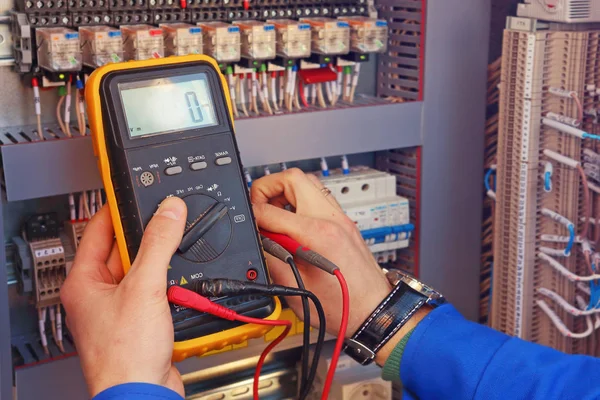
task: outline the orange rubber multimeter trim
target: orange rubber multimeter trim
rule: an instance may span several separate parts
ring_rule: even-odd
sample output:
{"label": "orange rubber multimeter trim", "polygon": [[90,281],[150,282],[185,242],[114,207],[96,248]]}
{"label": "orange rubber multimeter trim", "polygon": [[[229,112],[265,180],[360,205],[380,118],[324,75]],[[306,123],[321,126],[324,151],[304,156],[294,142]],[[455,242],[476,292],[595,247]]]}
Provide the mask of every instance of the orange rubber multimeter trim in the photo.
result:
{"label": "orange rubber multimeter trim", "polygon": [[[94,150],[103,182],[120,256],[125,274],[129,271],[131,264],[114,188],[111,177],[111,170],[105,136],[100,96],[100,87],[102,79],[108,74],[113,72],[189,63],[202,61],[209,64],[218,72],[223,88],[229,115],[233,126],[233,116],[231,100],[226,79],[221,72],[215,60],[207,56],[201,55],[183,56],[108,64],[95,70],[86,82],[85,97]],[[189,357],[201,355],[210,351],[219,350],[229,345],[241,343],[249,339],[261,337],[273,327],[251,324],[247,324],[220,332],[184,341],[174,342],[173,361],[181,361]],[[273,320],[278,318],[282,310],[281,302],[276,298],[273,312],[264,319]]]}

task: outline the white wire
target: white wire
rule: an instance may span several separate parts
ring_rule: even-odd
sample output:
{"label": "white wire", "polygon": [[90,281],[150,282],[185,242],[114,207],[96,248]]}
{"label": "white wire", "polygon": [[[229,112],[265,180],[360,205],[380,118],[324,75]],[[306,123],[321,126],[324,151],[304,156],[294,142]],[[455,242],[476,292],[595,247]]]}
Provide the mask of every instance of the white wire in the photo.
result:
{"label": "white wire", "polygon": [[539,252],[538,257],[543,260],[547,261],[550,266],[551,266],[564,276],[571,281],[576,282],[587,282],[600,279],[600,275],[596,274],[591,275],[583,277],[575,274],[570,271],[565,267],[553,258],[546,254]]}
{"label": "white wire", "polygon": [[[600,320],[596,314],[596,326],[592,325],[592,321],[590,316],[586,316],[586,322],[587,328],[585,332],[579,333],[575,333],[569,330],[566,326],[548,305],[542,300],[536,300],[536,304],[542,309],[550,319],[562,335],[568,337],[576,339],[582,339],[587,337],[591,335],[594,330],[600,326]],[[581,299],[583,301],[580,296],[577,296],[577,300]]]}
{"label": "white wire", "polygon": [[[595,314],[600,313],[600,309],[592,308],[594,309],[586,310],[579,309],[572,305],[560,295],[553,291],[545,288],[538,288],[537,292],[553,300],[563,309],[570,314],[574,316],[586,316]],[[582,308],[586,308],[585,306]]]}

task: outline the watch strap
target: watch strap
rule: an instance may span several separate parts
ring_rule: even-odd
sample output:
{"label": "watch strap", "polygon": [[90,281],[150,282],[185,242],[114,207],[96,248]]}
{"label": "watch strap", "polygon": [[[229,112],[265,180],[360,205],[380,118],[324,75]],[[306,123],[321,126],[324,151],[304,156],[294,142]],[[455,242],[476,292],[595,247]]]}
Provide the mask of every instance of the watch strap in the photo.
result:
{"label": "watch strap", "polygon": [[345,352],[363,365],[367,365],[373,361],[377,352],[381,349],[422,306],[428,302],[428,297],[412,288],[404,282],[400,282],[367,319],[353,336],[346,341]]}

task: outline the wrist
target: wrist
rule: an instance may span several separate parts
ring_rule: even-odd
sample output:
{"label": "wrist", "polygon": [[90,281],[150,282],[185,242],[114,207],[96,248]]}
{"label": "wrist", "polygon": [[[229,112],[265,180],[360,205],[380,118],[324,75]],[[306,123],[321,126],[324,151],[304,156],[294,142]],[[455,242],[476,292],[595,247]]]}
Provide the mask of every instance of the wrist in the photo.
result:
{"label": "wrist", "polygon": [[402,327],[376,354],[375,361],[379,366],[383,366],[386,362],[392,352],[401,341],[410,333],[414,330],[421,320],[425,318],[433,309],[427,305],[417,311]]}

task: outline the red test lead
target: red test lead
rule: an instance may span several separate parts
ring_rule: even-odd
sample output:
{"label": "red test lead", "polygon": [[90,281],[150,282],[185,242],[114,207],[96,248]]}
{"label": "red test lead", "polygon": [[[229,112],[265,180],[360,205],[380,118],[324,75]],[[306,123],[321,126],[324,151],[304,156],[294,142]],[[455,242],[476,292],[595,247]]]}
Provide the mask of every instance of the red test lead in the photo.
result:
{"label": "red test lead", "polygon": [[254,400],[259,400],[259,381],[262,367],[270,351],[287,336],[291,328],[291,321],[285,320],[271,320],[254,318],[241,315],[232,310],[211,301],[207,298],[192,291],[179,286],[171,286],[167,292],[167,296],[170,303],[210,314],[224,319],[246,323],[270,326],[283,326],[284,330],[276,339],[267,346],[260,356],[254,375],[253,390],[253,396]]}

